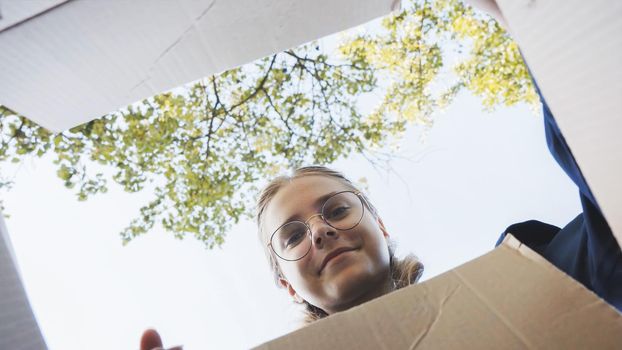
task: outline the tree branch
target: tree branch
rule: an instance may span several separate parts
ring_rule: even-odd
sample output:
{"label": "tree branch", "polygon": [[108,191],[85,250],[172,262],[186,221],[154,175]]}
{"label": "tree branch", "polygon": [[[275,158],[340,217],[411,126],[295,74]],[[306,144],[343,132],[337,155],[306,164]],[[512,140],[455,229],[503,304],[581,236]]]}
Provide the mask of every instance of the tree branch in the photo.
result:
{"label": "tree branch", "polygon": [[278,55],[279,54],[275,54],[272,58],[271,62],[263,77],[253,92],[248,96],[242,100],[232,106],[227,110],[225,110],[226,114],[228,114],[232,112],[232,111],[245,103],[256,96],[258,93],[264,86],[271,72],[275,62]]}
{"label": "tree branch", "polygon": [[294,131],[289,124],[288,120],[286,119],[274,104],[272,99],[271,97],[266,90],[262,88],[262,91],[267,98],[269,104],[272,108],[277,114],[288,130],[290,135],[290,141],[296,133]]}

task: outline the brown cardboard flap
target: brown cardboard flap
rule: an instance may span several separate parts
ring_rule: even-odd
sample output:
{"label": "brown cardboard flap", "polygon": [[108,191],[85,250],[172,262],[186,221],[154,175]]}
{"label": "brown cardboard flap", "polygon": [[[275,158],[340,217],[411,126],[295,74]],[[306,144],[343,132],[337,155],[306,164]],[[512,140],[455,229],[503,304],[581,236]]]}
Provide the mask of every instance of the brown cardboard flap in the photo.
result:
{"label": "brown cardboard flap", "polygon": [[567,349],[571,348],[616,349],[622,344],[622,315],[591,292],[509,235],[505,242],[493,251],[428,281],[395,292],[344,312],[332,316],[260,346],[256,349],[466,349]]}

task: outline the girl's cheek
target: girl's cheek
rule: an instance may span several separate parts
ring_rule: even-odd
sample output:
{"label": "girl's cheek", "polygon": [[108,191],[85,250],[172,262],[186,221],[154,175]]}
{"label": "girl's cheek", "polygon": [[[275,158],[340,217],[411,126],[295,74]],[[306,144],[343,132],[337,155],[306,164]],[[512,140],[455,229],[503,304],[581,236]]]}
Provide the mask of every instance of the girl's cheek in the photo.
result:
{"label": "girl's cheek", "polygon": [[311,254],[304,259],[300,260],[300,263],[298,267],[300,272],[303,273],[308,272],[312,264],[312,258]]}
{"label": "girl's cheek", "polygon": [[[308,282],[310,278],[315,275],[314,274],[313,261],[312,254],[308,254],[310,255],[306,257],[298,262],[297,266],[297,274],[298,272],[300,278],[307,282]],[[309,252],[312,253],[314,252]]]}
{"label": "girl's cheek", "polygon": [[282,269],[282,270],[288,280],[297,280],[304,279],[306,274],[305,272],[305,268],[306,264],[304,262],[305,259],[294,262],[290,262],[290,264]]}

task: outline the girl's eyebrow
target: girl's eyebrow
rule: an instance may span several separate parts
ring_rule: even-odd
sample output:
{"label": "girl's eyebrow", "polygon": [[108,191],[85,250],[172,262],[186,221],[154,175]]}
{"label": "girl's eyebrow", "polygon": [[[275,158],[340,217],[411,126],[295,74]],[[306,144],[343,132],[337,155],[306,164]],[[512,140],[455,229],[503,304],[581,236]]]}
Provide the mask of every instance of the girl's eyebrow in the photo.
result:
{"label": "girl's eyebrow", "polygon": [[[331,192],[323,195],[315,200],[313,206],[316,208],[320,208],[329,197],[341,191],[333,191]],[[299,220],[302,221],[301,216],[298,214],[294,214],[290,216],[278,227],[280,227],[290,222],[295,220]]]}

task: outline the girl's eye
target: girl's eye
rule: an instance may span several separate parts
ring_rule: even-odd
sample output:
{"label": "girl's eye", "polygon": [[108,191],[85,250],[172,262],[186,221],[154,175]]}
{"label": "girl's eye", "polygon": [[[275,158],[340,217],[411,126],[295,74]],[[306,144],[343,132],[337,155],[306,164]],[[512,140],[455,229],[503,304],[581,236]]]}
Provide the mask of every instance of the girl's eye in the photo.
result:
{"label": "girl's eye", "polygon": [[302,241],[305,236],[305,232],[301,230],[299,230],[291,233],[286,241],[284,246],[287,248],[291,248],[296,246],[297,245]]}
{"label": "girl's eye", "polygon": [[327,214],[327,219],[338,219],[342,218],[347,215],[348,212],[350,208],[346,206],[341,206],[330,210],[328,216]]}

